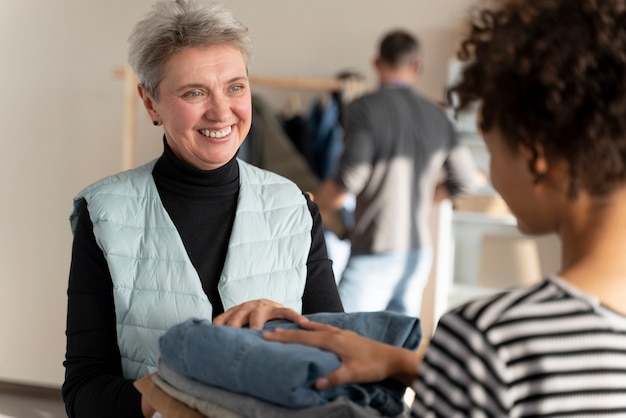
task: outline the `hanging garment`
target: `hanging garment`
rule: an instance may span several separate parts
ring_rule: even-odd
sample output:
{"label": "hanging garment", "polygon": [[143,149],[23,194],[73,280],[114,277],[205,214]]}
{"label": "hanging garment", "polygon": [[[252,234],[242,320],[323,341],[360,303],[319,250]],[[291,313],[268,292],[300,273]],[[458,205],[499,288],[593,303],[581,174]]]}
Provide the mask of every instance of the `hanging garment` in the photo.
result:
{"label": "hanging garment", "polygon": [[303,191],[313,191],[319,184],[319,180],[310,168],[308,163],[289,138],[283,128],[280,120],[271,107],[263,98],[257,95],[252,95],[252,102],[253,115],[251,128],[247,138],[242,145],[241,157],[252,164],[290,179]]}
{"label": "hanging garment", "polygon": [[314,131],[305,115],[301,114],[296,114],[289,116],[281,116],[281,124],[286,134],[299,152],[304,157],[313,173],[315,166],[314,143]]}
{"label": "hanging garment", "polygon": [[344,141],[344,132],[341,122],[341,103],[337,95],[330,95],[328,98],[321,99],[314,103],[308,119],[313,131],[313,136],[314,172],[322,181],[333,176],[337,170],[339,160],[343,151]]}

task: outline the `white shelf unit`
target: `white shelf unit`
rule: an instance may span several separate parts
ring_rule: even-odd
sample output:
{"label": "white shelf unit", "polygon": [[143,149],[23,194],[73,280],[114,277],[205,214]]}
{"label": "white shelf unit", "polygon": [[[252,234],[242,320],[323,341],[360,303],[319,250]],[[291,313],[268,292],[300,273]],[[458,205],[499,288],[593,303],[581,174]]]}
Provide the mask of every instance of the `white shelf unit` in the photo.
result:
{"label": "white shelf unit", "polygon": [[480,286],[479,281],[479,273],[481,269],[481,264],[484,235],[499,236],[522,237],[517,228],[515,217],[508,215],[491,215],[478,212],[467,212],[453,210],[451,218],[452,225],[451,230],[452,234],[449,243],[451,250],[452,277],[448,280],[452,283],[448,295],[448,309],[472,299],[494,293],[503,289]]}
{"label": "white shelf unit", "polygon": [[532,237],[519,232],[515,218],[510,215],[493,215],[485,213],[454,210],[449,202],[441,205],[437,211],[436,240],[436,256],[432,290],[430,296],[433,302],[431,314],[434,325],[443,313],[468,301],[503,291],[507,288],[531,284],[550,274],[557,272],[560,267],[560,243],[555,235]]}

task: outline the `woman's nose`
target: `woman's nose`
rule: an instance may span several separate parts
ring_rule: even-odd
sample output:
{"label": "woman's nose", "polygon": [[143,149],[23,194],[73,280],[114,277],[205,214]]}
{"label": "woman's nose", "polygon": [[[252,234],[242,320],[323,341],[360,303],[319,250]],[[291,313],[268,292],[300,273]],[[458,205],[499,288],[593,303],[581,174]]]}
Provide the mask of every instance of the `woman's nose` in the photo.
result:
{"label": "woman's nose", "polygon": [[207,118],[214,121],[226,121],[230,113],[230,103],[228,99],[225,95],[213,95],[207,104],[207,108],[205,113]]}

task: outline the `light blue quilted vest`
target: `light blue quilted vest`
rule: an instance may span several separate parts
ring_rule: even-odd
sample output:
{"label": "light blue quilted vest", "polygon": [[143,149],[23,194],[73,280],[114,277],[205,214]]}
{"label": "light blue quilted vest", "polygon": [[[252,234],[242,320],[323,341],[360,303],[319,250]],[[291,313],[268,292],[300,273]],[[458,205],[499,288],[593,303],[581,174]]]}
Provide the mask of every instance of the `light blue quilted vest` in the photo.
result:
{"label": "light blue quilted vest", "polygon": [[[200,279],[188,256],[178,232],[162,204],[151,174],[156,160],[138,168],[105,178],[87,187],[76,196],[75,205],[82,198],[86,199],[97,242],[104,254],[110,270],[113,284],[118,340],[125,378],[137,379],[155,370],[158,356],[158,338],[169,328],[191,317],[212,319],[212,307],[202,288]],[[312,219],[304,197],[295,184],[285,178],[238,160],[240,175],[240,188],[235,219],[218,288],[225,310],[246,301],[262,298],[271,299],[300,312],[307,273],[306,265],[311,243]],[[74,232],[76,222],[76,209],[69,218]]]}

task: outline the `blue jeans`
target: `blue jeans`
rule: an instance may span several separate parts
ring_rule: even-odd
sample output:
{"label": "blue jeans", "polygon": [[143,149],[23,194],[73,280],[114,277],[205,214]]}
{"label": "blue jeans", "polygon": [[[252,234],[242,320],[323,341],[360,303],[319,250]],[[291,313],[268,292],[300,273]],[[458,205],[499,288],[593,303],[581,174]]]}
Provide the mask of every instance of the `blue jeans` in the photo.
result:
{"label": "blue jeans", "polygon": [[[160,339],[161,361],[174,370],[199,382],[247,395],[290,408],[302,408],[322,405],[342,396],[346,397],[360,405],[369,406],[388,416],[398,415],[403,409],[404,385],[390,379],[374,384],[350,384],[327,390],[315,390],[312,386],[318,377],[329,374],[340,366],[339,358],[333,353],[316,348],[297,344],[285,344],[263,340],[261,331],[212,325],[207,320],[191,319],[169,329]],[[352,330],[368,338],[413,350],[417,349],[421,336],[419,319],[389,312],[349,313],[322,313],[306,315],[312,320]],[[296,324],[282,320],[267,322],[265,329],[286,328],[298,328]]]}
{"label": "blue jeans", "polygon": [[433,255],[431,249],[380,253],[355,253],[351,254],[338,286],[340,296],[346,312],[367,312],[385,310],[416,317],[420,316],[422,294],[430,273]]}
{"label": "blue jeans", "polygon": [[[208,417],[215,418],[233,418],[234,413],[237,417],[256,418],[316,418],[381,418],[380,413],[375,409],[368,406],[362,406],[344,397],[340,397],[320,406],[299,409],[295,410],[264,401],[255,397],[243,395],[216,387],[203,384],[171,369],[164,362],[159,362],[159,373],[152,378],[157,385],[172,397],[197,410]],[[408,418],[408,406],[401,414],[394,416],[396,418]],[[220,414],[217,406],[228,410],[229,414]]]}

